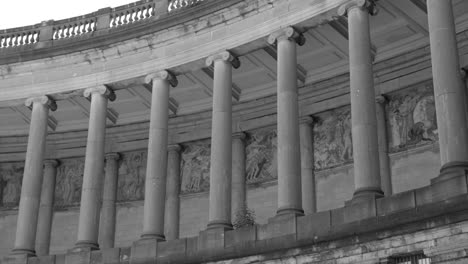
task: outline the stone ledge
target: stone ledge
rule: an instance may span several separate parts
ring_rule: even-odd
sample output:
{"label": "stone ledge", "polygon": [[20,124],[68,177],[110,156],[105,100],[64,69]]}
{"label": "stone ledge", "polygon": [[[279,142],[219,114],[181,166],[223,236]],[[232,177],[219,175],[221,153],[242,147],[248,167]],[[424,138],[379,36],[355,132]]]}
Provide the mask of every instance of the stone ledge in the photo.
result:
{"label": "stone ledge", "polygon": [[[218,230],[212,230],[202,231],[198,237],[188,238],[165,242],[147,241],[138,241],[134,243],[130,252],[127,248],[85,252],[78,257],[75,252],[62,255],[30,258],[26,263],[26,258],[17,258],[7,257],[0,263],[15,264],[37,263],[68,264],[113,263],[168,263],[196,263],[245,257],[262,254],[267,254],[262,258],[271,259],[283,256],[292,249],[305,247],[313,245],[318,250],[328,248],[331,242],[336,247],[351,245],[357,241],[362,242],[371,241],[424,230],[468,220],[468,194],[464,193],[457,195],[457,191],[453,192],[451,190],[466,190],[466,176],[460,176],[444,182],[439,186],[431,186],[364,203],[376,208],[361,215],[368,215],[365,219],[349,213],[351,207],[322,212],[300,217],[291,216],[271,218],[268,224],[230,231]],[[424,192],[426,197],[432,197],[419,205],[415,197],[417,192]],[[452,197],[440,196],[440,190],[456,195]],[[465,184],[464,189],[459,187],[461,183]],[[368,205],[360,210],[369,210]],[[353,209],[360,204],[352,204]],[[376,212],[377,216],[371,216]]]}

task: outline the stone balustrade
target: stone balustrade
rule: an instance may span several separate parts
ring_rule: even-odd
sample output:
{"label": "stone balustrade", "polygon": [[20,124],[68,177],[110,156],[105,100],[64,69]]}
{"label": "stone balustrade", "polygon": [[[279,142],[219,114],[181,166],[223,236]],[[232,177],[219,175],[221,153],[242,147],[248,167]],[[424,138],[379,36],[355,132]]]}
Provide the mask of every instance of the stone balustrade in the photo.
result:
{"label": "stone balustrade", "polygon": [[66,38],[70,38],[80,36],[84,34],[88,34],[96,31],[96,16],[85,16],[83,17],[78,17],[70,19],[54,22],[52,35],[52,39],[54,40]]}
{"label": "stone balustrade", "polygon": [[56,21],[52,20],[29,26],[0,30],[0,49],[16,48],[23,46],[30,46],[39,42],[45,42],[53,40],[58,40],[77,37],[97,31],[110,28],[117,28],[123,26],[130,26],[135,23],[178,10],[187,8],[203,2],[203,0],[172,0],[168,1],[156,0],[142,0],[113,8],[104,8],[92,13]]}
{"label": "stone balustrade", "polygon": [[111,10],[110,19],[110,27],[118,27],[124,25],[132,24],[132,23],[147,19],[155,15],[155,2],[151,0],[144,0],[140,1],[126,5],[117,7]]}
{"label": "stone balustrade", "polygon": [[17,28],[10,30],[3,30],[3,32],[0,32],[0,48],[11,48],[24,45],[28,45],[32,44],[37,43],[39,39],[40,29],[33,26],[27,26],[29,27]]}
{"label": "stone balustrade", "polygon": [[194,5],[203,2],[203,0],[171,0],[169,4],[168,9],[169,12],[184,8],[193,6]]}

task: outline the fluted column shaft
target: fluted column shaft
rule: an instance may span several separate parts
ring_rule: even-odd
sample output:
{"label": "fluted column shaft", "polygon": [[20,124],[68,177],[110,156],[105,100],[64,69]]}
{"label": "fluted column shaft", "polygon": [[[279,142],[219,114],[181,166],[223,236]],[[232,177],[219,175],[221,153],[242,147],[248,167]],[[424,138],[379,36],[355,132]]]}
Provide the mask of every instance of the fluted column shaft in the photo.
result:
{"label": "fluted column shaft", "polygon": [[372,62],[373,60],[370,36],[369,13],[374,11],[374,5],[373,1],[357,0],[353,0],[340,7],[339,11],[341,15],[347,14],[348,18],[349,32],[349,53],[350,75],[351,117],[354,168],[354,182],[355,186],[354,199],[359,198],[382,196],[380,177],[378,143],[378,138],[374,87]]}
{"label": "fluted column shaft", "polygon": [[212,120],[211,154],[210,175],[209,204],[209,219],[208,228],[217,228],[232,229],[231,216],[231,192],[232,160],[232,65],[239,65],[237,59],[228,52],[226,51],[209,57],[206,61],[207,66],[214,65],[213,103]]}
{"label": "fluted column shaft", "polygon": [[78,237],[75,248],[80,249],[99,249],[98,241],[100,214],[102,195],[102,189],[104,178],[104,157],[105,135],[108,99],[112,101],[116,98],[112,90],[103,86],[101,87],[86,89],[83,96],[90,98],[91,102],[88,132],[82,188],[78,229]]}
{"label": "fluted column shaft", "polygon": [[168,134],[169,96],[170,85],[177,86],[177,80],[174,75],[167,71],[162,71],[146,77],[146,83],[152,83],[152,103],[151,108],[147,166],[145,182],[145,194],[143,224],[143,231],[141,238],[145,239],[147,238],[151,239],[164,240],[164,220],[166,192],[167,156]]}
{"label": "fluted column shaft", "polygon": [[179,238],[180,210],[180,200],[179,196],[180,192],[180,153],[181,149],[180,145],[177,144],[168,146],[168,155],[167,182],[166,204],[165,213],[165,234],[167,240],[174,240]]}
{"label": "fluted column shaft", "polygon": [[38,256],[44,256],[49,255],[51,233],[53,217],[54,196],[57,170],[58,161],[54,160],[44,160],[44,172],[42,188],[41,195],[39,215],[37,227],[36,248],[36,252]]}
{"label": "fluted column shaft", "polygon": [[101,212],[100,227],[100,244],[103,249],[109,248],[113,248],[115,240],[116,220],[116,201],[117,197],[118,177],[118,160],[120,159],[120,155],[117,153],[109,153],[105,155],[105,173],[102,204]]}
{"label": "fluted column shaft", "polygon": [[427,0],[428,19],[432,65],[435,101],[439,138],[441,164],[443,165],[441,169],[441,178],[445,178],[455,174],[460,175],[464,175],[464,169],[468,168],[468,129],[466,107],[466,93],[462,80],[459,63],[459,58],[456,37],[454,17],[452,7],[452,1],[448,0]]}
{"label": "fluted column shaft", "polygon": [[380,174],[381,178],[382,189],[386,197],[392,195],[392,188],[391,167],[389,155],[388,150],[388,140],[386,120],[386,110],[387,99],[381,95],[376,97],[376,115],[377,121],[378,139],[379,161]]}
{"label": "fluted column shaft", "polygon": [[316,211],[316,189],[314,169],[314,159],[313,136],[313,123],[314,121],[312,117],[305,117],[300,120],[300,135],[301,165],[302,203],[305,215],[317,212]]}
{"label": "fluted column shaft", "polygon": [[246,206],[246,172],[245,141],[245,134],[241,132],[242,133],[234,133],[232,141],[232,154],[233,152],[232,161],[232,217],[234,218],[237,212],[242,211]]}
{"label": "fluted column shaft", "polygon": [[37,224],[41,194],[41,190],[43,178],[43,159],[45,148],[47,132],[47,124],[49,109],[56,110],[56,103],[46,96],[41,97],[31,98],[26,101],[26,106],[32,107],[31,119],[25,164],[21,192],[19,207],[16,233],[13,254],[20,254],[35,255],[35,245]]}
{"label": "fluted column shaft", "polygon": [[278,54],[277,59],[278,70],[277,83],[277,104],[278,154],[278,205],[277,214],[294,214],[303,215],[301,188],[301,170],[299,128],[299,116],[297,86],[297,67],[296,44],[304,44],[304,37],[291,27],[289,27],[278,31],[269,36],[268,42],[271,44],[277,43],[277,50]]}

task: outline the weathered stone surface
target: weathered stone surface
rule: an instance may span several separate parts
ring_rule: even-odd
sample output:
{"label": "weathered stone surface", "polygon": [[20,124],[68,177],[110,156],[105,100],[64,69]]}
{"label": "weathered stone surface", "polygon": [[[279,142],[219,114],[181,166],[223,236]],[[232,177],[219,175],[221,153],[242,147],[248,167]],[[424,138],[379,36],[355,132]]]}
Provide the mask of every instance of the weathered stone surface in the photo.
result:
{"label": "weathered stone surface", "polygon": [[145,239],[143,240],[138,240],[134,242],[131,248],[130,264],[142,264],[154,261],[156,261],[157,253],[157,240],[155,239]]}
{"label": "weathered stone surface", "polygon": [[303,216],[297,218],[297,240],[305,240],[317,237],[317,238],[326,235],[330,230],[332,222],[331,221],[331,211],[326,211],[322,212],[314,213],[309,215]]}
{"label": "weathered stone surface", "polygon": [[163,262],[167,259],[167,260],[171,260],[173,261],[179,259],[184,259],[187,248],[187,242],[185,238],[184,239],[180,239],[167,241],[162,241],[158,242],[158,248],[157,253],[158,263],[162,263]]}
{"label": "weathered stone surface", "polygon": [[239,228],[231,231],[227,231],[225,234],[225,248],[230,247],[241,244],[246,243],[250,241],[254,241],[257,239],[256,234],[257,234],[256,227],[258,226],[254,225],[256,226],[251,226]]}
{"label": "weathered stone surface", "polygon": [[210,229],[202,231],[200,233],[198,237],[198,249],[199,251],[203,251],[215,249],[220,248],[224,248],[225,244],[225,235],[226,231],[221,228],[217,228],[215,229]]}
{"label": "weathered stone surface", "polygon": [[438,140],[437,123],[436,118],[435,105],[432,85],[426,84],[416,86],[412,87],[388,94],[389,101],[387,109],[387,113],[389,142],[391,152],[396,152],[417,146],[430,143]]}
{"label": "weathered stone surface", "polygon": [[24,163],[14,162],[16,163],[1,163],[0,166],[0,206],[5,207],[13,207],[18,205],[20,198],[22,180],[24,167]]}
{"label": "weathered stone surface", "polygon": [[181,166],[181,175],[182,179],[181,184],[181,192],[184,193],[198,192],[207,191],[209,188],[210,163],[211,145],[209,140],[198,141],[184,144],[184,150],[181,155],[182,159]]}
{"label": "weathered stone surface", "polygon": [[118,182],[117,201],[125,201],[142,200],[144,197],[144,188],[146,169],[147,157],[147,153],[146,149],[141,151],[127,152],[122,154],[122,159],[121,157],[118,173]]}
{"label": "weathered stone surface", "polygon": [[277,133],[276,128],[265,128],[250,132],[246,144],[246,177],[247,183],[254,183],[273,179],[277,178]]}
{"label": "weathered stone surface", "polygon": [[314,125],[313,134],[314,132],[314,164],[316,170],[321,170],[326,168],[335,167],[352,161],[352,146],[351,127],[350,120],[351,116],[350,107],[346,106],[329,111],[316,115],[319,122]]}
{"label": "weathered stone surface", "polygon": [[73,159],[67,159],[61,160],[61,163],[58,168],[57,172],[57,176],[55,192],[55,207],[61,207],[75,205],[79,204],[81,196],[82,183],[83,179],[84,167],[84,158],[75,158]]}
{"label": "weathered stone surface", "polygon": [[65,258],[65,264],[90,264],[91,258],[91,251],[87,250],[86,251],[76,252],[69,251],[66,255]]}
{"label": "weathered stone surface", "polygon": [[408,209],[415,208],[416,204],[416,196],[414,191],[408,191],[406,192],[400,193],[392,196],[388,198],[381,198],[377,200],[377,215],[382,216],[402,210],[406,210]]}

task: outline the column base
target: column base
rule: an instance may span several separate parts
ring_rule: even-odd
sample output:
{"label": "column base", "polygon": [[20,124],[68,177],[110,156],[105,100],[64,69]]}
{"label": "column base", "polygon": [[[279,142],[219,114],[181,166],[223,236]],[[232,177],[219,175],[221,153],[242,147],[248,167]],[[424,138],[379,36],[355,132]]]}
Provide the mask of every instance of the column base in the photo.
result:
{"label": "column base", "polygon": [[83,240],[76,242],[75,247],[70,251],[74,252],[93,251],[98,250],[100,249],[98,243],[97,243],[93,241],[86,240]]}
{"label": "column base", "polygon": [[166,241],[165,236],[160,234],[152,234],[146,233],[145,235],[145,233],[140,236],[140,240],[151,240],[162,241]]}
{"label": "column base", "polygon": [[30,257],[34,257],[36,256],[36,252],[35,250],[19,248],[15,248],[11,251],[10,256],[21,256]]}
{"label": "column base", "polygon": [[380,188],[376,187],[367,187],[363,188],[356,189],[351,200],[345,202],[345,206],[351,204],[357,203],[371,199],[376,199],[384,197],[384,193],[383,192]]}
{"label": "column base", "polygon": [[459,176],[465,176],[467,171],[468,171],[468,161],[455,161],[453,162],[449,162],[443,165],[440,170],[440,174],[435,178],[431,179],[431,183],[434,183],[450,179]]}
{"label": "column base", "polygon": [[291,215],[300,216],[304,216],[304,210],[302,209],[287,207],[282,207],[277,209],[276,216]]}
{"label": "column base", "polygon": [[207,226],[207,230],[217,229],[221,229],[225,231],[232,230],[233,230],[233,227],[232,223],[224,221],[214,220],[216,221],[210,221]]}

